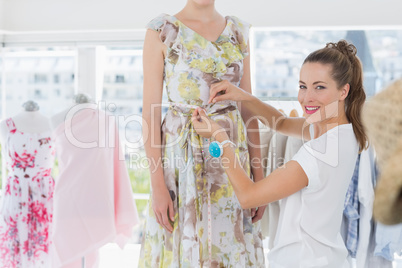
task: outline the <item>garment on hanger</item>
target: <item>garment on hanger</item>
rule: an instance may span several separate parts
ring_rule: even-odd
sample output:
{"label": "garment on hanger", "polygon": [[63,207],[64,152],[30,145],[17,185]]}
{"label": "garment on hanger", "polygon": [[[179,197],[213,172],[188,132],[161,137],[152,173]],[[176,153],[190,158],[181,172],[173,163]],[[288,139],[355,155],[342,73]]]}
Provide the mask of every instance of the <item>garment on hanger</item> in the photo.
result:
{"label": "garment on hanger", "polygon": [[[273,134],[273,135],[270,141],[269,148],[268,157],[268,161],[267,176],[276,169],[285,163],[284,157],[286,148],[286,144],[288,137],[277,132]],[[268,204],[266,210],[267,211],[263,214],[267,214],[268,218],[268,226],[269,246],[270,250],[273,246],[278,226],[279,215],[280,207],[280,200]]]}
{"label": "garment on hanger", "polygon": [[[269,158],[271,162],[271,158],[269,157],[269,153],[270,143],[272,138],[275,133],[275,131],[264,125],[260,124],[259,131],[260,129],[260,137],[261,153],[261,157],[263,164],[263,171],[264,177],[268,175],[271,171],[271,165],[272,164],[268,163],[268,158]],[[268,174],[266,173],[269,172]]]}
{"label": "garment on hanger", "polygon": [[385,225],[377,222],[376,229],[376,245],[374,253],[375,256],[380,256],[390,261],[394,261],[394,254],[401,256],[402,250],[402,224],[390,225]]}
{"label": "garment on hanger", "polygon": [[[303,139],[290,136],[289,136],[286,141],[284,157],[284,162],[286,162],[290,161],[293,157],[299,150],[303,144]],[[289,117],[299,117],[298,113],[296,109],[292,109],[289,114]]]}
{"label": "garment on hanger", "polygon": [[359,213],[358,185],[359,174],[360,153],[357,158],[354,173],[350,184],[349,185],[345,200],[343,213],[345,218],[342,220],[345,221],[347,230],[344,239],[349,254],[352,258],[356,258],[357,246],[358,242],[359,218],[360,218]]}
{"label": "garment on hanger", "polygon": [[299,115],[296,109],[292,109],[289,114],[289,117],[299,117]]}
{"label": "garment on hanger", "polygon": [[[269,156],[269,145],[272,138],[275,132],[264,125],[260,124],[260,135],[261,153],[261,157],[264,177],[265,177],[271,172],[271,164],[268,165],[268,159],[272,160]],[[269,216],[268,207],[266,207],[263,215],[261,219],[261,233],[263,237],[269,237]],[[269,173],[268,172],[269,169]]]}
{"label": "garment on hanger", "polygon": [[346,229],[343,233],[343,237],[349,252],[350,258],[355,258],[356,268],[374,268],[379,267],[383,268],[392,267],[392,260],[386,259],[375,253],[377,231],[376,224],[373,219],[372,214],[374,198],[374,188],[376,179],[374,151],[370,146],[367,150],[363,150],[359,156],[360,160],[356,161],[355,171],[350,184],[346,197],[343,224]]}
{"label": "garment on hanger", "polygon": [[[268,165],[265,174],[267,176],[277,168],[281,165],[291,160],[303,144],[302,140],[297,138],[283,135],[279,133],[275,133],[270,140],[271,141],[269,146],[268,153]],[[266,237],[269,237],[269,248],[272,248],[278,226],[279,214],[279,205],[280,201],[276,201],[267,205],[266,210],[261,221],[262,234]],[[273,141],[274,138],[277,141]]]}
{"label": "garment on hanger", "polygon": [[286,162],[290,161],[293,157],[299,150],[303,144],[303,140],[299,138],[289,136],[286,141],[284,158],[284,162]]}
{"label": "garment on hanger", "polygon": [[[122,246],[131,236],[133,226],[138,222],[138,218],[124,157],[120,149],[117,127],[113,116],[108,116],[105,112],[98,110],[95,104],[80,104],[83,108],[57,127],[55,131],[55,139],[60,172],[56,182],[54,200],[54,229],[53,233],[54,267],[72,267],[72,263],[81,264],[81,257],[95,254],[100,247],[109,242],[117,242]],[[96,267],[95,259],[93,263],[88,263],[85,268]]]}
{"label": "garment on hanger", "polygon": [[[291,160],[303,144],[302,140],[297,138],[283,135],[272,130],[269,132],[271,136],[264,134],[260,134],[261,140],[269,138],[269,145],[267,149],[268,153],[267,161],[263,162],[265,168],[264,169],[264,177],[268,176],[271,172],[283,164]],[[267,205],[266,210],[261,220],[261,229],[263,237],[269,237],[269,248],[272,248],[279,218],[279,201],[277,201]],[[297,109],[293,109],[290,113],[289,117],[298,117]],[[265,160],[266,151],[261,150],[263,161]],[[279,108],[279,111],[285,114],[283,110]]]}
{"label": "garment on hanger", "polygon": [[[302,140],[298,138],[285,136],[272,130],[272,131],[260,133],[261,141],[267,142],[269,145],[266,149],[261,151],[264,169],[264,177],[268,176],[271,172],[283,164],[291,160],[303,144]],[[277,228],[279,213],[279,201],[276,201],[267,205],[266,210],[261,220],[261,229],[263,237],[270,237],[269,248],[272,248]],[[292,110],[292,115],[293,117],[297,115],[297,110]]]}
{"label": "garment on hanger", "polygon": [[49,253],[51,224],[53,211],[53,201],[54,181],[50,174],[54,163],[54,147],[50,130],[42,133],[31,133],[18,131],[11,117],[5,121],[9,131],[3,148],[3,155],[6,160],[8,175],[3,181],[1,214],[0,219],[0,267],[27,268],[35,268],[50,267],[50,257]]}

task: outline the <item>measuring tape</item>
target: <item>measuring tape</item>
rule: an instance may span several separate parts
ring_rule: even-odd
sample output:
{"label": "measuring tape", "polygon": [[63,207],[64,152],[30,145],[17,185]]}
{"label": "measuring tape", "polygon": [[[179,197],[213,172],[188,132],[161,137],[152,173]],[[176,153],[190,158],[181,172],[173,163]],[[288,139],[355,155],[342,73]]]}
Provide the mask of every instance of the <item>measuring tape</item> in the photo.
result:
{"label": "measuring tape", "polygon": [[[209,259],[210,267],[212,264],[212,216],[211,199],[210,188],[210,184],[208,181],[207,189],[207,193],[208,219],[208,249]],[[170,106],[175,106],[180,108],[195,109],[199,108],[201,106],[187,104],[181,103],[175,103],[171,102],[167,104]]]}

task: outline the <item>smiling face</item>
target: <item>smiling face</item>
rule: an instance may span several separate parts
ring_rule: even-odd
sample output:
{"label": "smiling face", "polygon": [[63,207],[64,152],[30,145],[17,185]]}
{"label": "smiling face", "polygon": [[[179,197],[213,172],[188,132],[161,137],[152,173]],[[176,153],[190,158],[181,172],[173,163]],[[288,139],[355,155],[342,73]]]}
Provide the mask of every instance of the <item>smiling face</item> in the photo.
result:
{"label": "smiling face", "polygon": [[323,64],[316,62],[306,62],[302,67],[300,73],[299,90],[298,99],[303,109],[307,122],[311,124],[324,121],[328,119],[333,119],[345,114],[344,107],[344,102],[349,90],[349,84],[344,85],[341,89],[339,89],[337,83],[331,76],[332,66],[328,64]]}

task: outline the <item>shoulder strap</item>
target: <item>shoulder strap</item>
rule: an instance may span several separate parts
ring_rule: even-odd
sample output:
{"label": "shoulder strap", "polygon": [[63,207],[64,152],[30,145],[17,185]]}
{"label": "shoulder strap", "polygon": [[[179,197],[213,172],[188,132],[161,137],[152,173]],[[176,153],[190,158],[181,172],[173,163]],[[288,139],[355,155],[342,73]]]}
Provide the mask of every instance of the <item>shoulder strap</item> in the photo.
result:
{"label": "shoulder strap", "polygon": [[149,22],[146,27],[155,31],[159,32],[159,36],[161,41],[168,47],[170,48],[176,41],[179,31],[179,21],[174,17],[166,14],[162,14],[160,15]]}
{"label": "shoulder strap", "polygon": [[6,120],[6,124],[8,128],[11,133],[15,133],[16,132],[16,128],[13,120],[11,119],[13,118],[9,118]]}
{"label": "shoulder strap", "polygon": [[234,27],[230,27],[232,30],[234,38],[237,40],[237,43],[244,57],[248,56],[249,52],[248,51],[248,47],[249,35],[251,24],[248,23],[234,16],[227,16],[228,19],[233,26]]}

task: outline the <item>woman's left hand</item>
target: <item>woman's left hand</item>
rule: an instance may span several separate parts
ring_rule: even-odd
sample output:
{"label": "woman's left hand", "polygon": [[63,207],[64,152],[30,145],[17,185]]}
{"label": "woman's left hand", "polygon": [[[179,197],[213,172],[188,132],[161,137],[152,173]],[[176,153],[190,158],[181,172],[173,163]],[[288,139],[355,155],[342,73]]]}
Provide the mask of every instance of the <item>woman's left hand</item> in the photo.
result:
{"label": "woman's left hand", "polygon": [[263,216],[265,211],[266,205],[264,206],[259,207],[256,209],[252,209],[252,223],[254,223],[262,219]]}
{"label": "woman's left hand", "polygon": [[211,138],[211,136],[215,136],[218,132],[225,131],[219,124],[210,118],[209,118],[204,109],[200,108],[196,108],[198,109],[195,109],[192,115],[192,119],[191,119],[195,130],[199,135],[205,138]]}
{"label": "woman's left hand", "polygon": [[228,100],[237,101],[244,101],[250,99],[251,95],[251,94],[240,88],[234,85],[230,82],[228,80],[225,80],[215,83],[210,86],[210,97],[208,101],[208,103],[214,103],[220,101]]}

